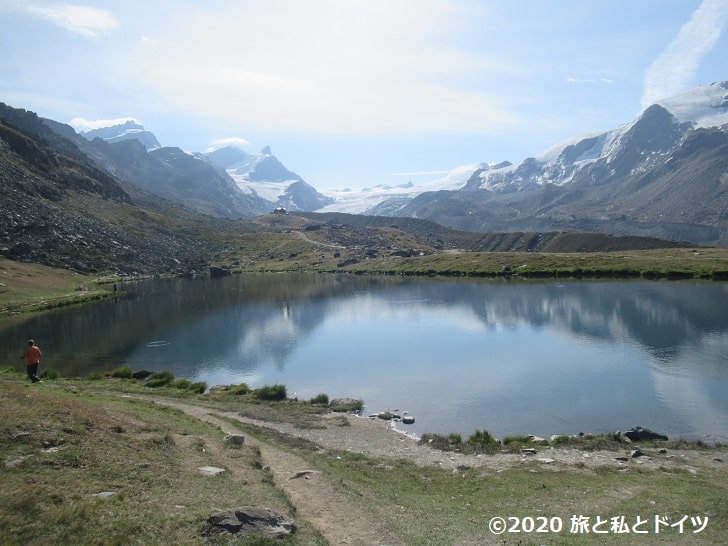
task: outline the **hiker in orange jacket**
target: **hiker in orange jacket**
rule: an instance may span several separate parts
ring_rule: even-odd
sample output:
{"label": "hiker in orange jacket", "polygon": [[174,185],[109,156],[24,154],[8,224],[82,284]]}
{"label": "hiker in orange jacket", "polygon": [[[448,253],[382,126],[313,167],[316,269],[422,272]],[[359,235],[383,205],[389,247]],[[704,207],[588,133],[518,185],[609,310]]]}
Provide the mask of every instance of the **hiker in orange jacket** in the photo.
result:
{"label": "hiker in orange jacket", "polygon": [[33,383],[39,382],[40,380],[37,375],[41,357],[42,355],[41,350],[35,344],[33,340],[29,340],[28,345],[24,353],[21,357],[21,359],[25,359],[27,363],[26,367],[28,376]]}

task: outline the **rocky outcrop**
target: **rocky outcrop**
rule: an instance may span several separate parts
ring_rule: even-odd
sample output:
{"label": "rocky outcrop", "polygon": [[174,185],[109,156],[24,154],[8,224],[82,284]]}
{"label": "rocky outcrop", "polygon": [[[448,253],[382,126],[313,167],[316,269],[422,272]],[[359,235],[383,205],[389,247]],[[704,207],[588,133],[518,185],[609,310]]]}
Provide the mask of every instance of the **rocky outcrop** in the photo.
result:
{"label": "rocky outcrop", "polygon": [[209,516],[207,521],[210,526],[210,534],[225,534],[237,537],[250,537],[283,538],[296,530],[294,520],[284,515],[267,508],[247,506],[227,511],[219,511]]}

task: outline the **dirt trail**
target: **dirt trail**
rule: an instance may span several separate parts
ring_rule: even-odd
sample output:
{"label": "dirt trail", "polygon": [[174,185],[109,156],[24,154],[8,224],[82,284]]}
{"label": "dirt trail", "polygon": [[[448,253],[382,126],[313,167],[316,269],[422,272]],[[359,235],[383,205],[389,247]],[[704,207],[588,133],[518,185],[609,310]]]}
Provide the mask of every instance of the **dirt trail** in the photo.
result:
{"label": "dirt trail", "polygon": [[[293,454],[273,447],[246,434],[245,444],[259,449],[263,463],[269,467],[276,486],[286,494],[296,509],[296,517],[304,519],[313,525],[324,535],[331,545],[380,546],[394,546],[402,543],[394,537],[390,533],[380,522],[362,512],[359,507],[343,493],[339,491],[321,474],[310,470],[305,460]],[[215,425],[227,434],[239,434],[243,431],[230,423],[227,419],[244,422],[236,412],[219,412],[195,405],[155,397],[141,396],[139,398],[177,409],[192,417]],[[225,418],[216,417],[212,412]]]}
{"label": "dirt trail", "polygon": [[[696,474],[701,468],[722,466],[728,458],[728,448],[705,450],[684,450],[670,449],[668,453],[660,453],[655,449],[645,450],[651,456],[630,458],[631,446],[615,451],[587,452],[571,448],[552,448],[535,453],[503,453],[485,456],[439,451],[419,444],[411,438],[390,430],[381,420],[331,414],[322,416],[322,428],[301,429],[287,423],[263,422],[242,416],[235,412],[224,412],[188,403],[149,396],[137,397],[178,409],[193,417],[216,425],[228,435],[243,432],[229,421],[266,427],[284,434],[313,442],[323,451],[348,451],[374,457],[408,460],[420,466],[430,466],[457,471],[461,468],[476,468],[485,473],[495,473],[514,466],[535,465],[555,471],[580,471],[584,469],[615,468],[626,470],[636,466],[644,470],[680,469]],[[321,532],[332,545],[395,545],[402,544],[379,520],[361,510],[357,503],[336,487],[323,475],[310,469],[305,460],[291,452],[277,448],[246,435],[245,444],[260,449],[263,464],[269,466],[275,485],[286,494],[295,507],[297,517],[309,522]]]}

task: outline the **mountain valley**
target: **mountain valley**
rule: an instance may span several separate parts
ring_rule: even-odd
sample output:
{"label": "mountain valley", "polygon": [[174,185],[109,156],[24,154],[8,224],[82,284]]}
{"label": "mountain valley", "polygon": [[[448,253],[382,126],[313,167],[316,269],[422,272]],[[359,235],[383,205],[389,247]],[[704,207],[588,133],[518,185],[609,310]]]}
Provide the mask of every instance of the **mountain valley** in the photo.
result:
{"label": "mountain valley", "polygon": [[615,130],[575,139],[517,165],[505,162],[498,165],[474,164],[454,169],[447,177],[422,186],[377,187],[325,196],[286,167],[267,147],[252,155],[237,148],[224,148],[202,154],[159,145],[155,136],[136,123],[78,134],[70,126],[0,103],[0,205],[3,210],[0,253],[7,258],[85,272],[154,273],[188,274],[207,270],[210,264],[253,268],[278,262],[296,268],[319,270],[355,270],[373,259],[425,257],[440,252],[592,252],[728,245],[728,83],[721,83],[651,106],[630,123]]}

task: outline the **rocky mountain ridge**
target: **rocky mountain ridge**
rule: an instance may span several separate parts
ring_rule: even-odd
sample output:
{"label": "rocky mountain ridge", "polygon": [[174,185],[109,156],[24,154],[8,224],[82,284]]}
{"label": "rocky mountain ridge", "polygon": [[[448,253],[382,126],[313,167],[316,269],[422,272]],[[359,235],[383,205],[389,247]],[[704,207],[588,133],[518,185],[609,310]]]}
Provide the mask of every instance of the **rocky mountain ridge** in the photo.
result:
{"label": "rocky mountain ridge", "polygon": [[[197,213],[156,195],[134,184],[123,181],[97,166],[71,139],[84,139],[67,126],[50,127],[34,113],[0,104],[0,256],[19,261],[32,262],[88,273],[162,273],[185,274],[207,271],[219,256],[241,256],[250,251],[243,249],[251,241],[257,252],[285,261],[298,253],[282,249],[276,234],[299,233],[301,242],[342,254],[342,264],[349,256],[365,260],[372,256],[387,255],[404,257],[443,250],[573,252],[674,247],[673,243],[654,239],[549,233],[486,234],[457,231],[420,219],[298,212],[288,215],[264,215],[251,220],[235,220]],[[148,152],[134,139],[112,144],[94,138],[89,153],[109,147],[121,155],[115,160],[120,170],[126,162],[145,162],[154,153],[155,165],[194,160],[194,167],[216,168],[170,147]],[[307,232],[325,234],[324,242],[308,240]]]}
{"label": "rocky mountain ridge", "polygon": [[145,130],[143,126],[131,120],[115,125],[78,133],[70,126],[48,119],[43,119],[43,123],[60,135],[71,141],[100,167],[127,184],[132,184],[198,212],[231,219],[250,218],[267,213],[278,207],[294,210],[315,210],[331,201],[297,175],[287,170],[266,146],[259,154],[249,154],[237,148],[229,148],[207,153],[188,153],[177,147],[162,147],[153,133]]}
{"label": "rocky mountain ridge", "polygon": [[203,236],[207,230],[222,233],[238,228],[225,222],[190,212],[134,186],[125,187],[115,178],[95,165],[72,142],[53,131],[33,113],[0,104],[0,255],[13,260],[32,262],[89,273],[99,272],[138,273],[183,273],[205,270],[218,244]]}
{"label": "rocky mountain ridge", "polygon": [[539,158],[528,158],[517,165],[480,166],[461,189],[426,193],[394,203],[384,202],[369,212],[430,219],[447,226],[470,231],[543,231],[558,230],[598,232],[620,235],[636,235],[688,241],[700,244],[728,246],[728,81],[699,88],[649,107],[630,123],[610,131],[578,138],[557,146]]}
{"label": "rocky mountain ridge", "polygon": [[120,142],[126,140],[137,140],[143,144],[147,151],[158,149],[161,145],[153,133],[144,129],[142,125],[132,120],[127,120],[124,123],[110,127],[104,127],[81,132],[80,135],[90,141],[99,138],[109,143]]}

